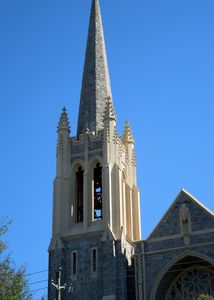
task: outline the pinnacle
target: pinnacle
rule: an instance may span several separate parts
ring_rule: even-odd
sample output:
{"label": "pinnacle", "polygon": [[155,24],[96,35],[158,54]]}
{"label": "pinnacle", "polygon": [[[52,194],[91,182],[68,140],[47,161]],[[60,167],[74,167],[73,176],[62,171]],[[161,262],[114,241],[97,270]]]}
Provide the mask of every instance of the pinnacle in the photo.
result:
{"label": "pinnacle", "polygon": [[109,119],[117,120],[116,119],[116,117],[114,109],[112,100],[110,96],[108,96],[106,100],[107,100],[106,103],[104,118],[104,120]]}
{"label": "pinnacle", "polygon": [[62,111],[58,125],[58,131],[64,129],[64,130],[68,130],[70,133],[70,125],[67,113],[66,107],[63,107]]}
{"label": "pinnacle", "polygon": [[124,141],[126,143],[134,143],[134,140],[130,125],[128,121],[127,120],[124,128],[123,142]]}

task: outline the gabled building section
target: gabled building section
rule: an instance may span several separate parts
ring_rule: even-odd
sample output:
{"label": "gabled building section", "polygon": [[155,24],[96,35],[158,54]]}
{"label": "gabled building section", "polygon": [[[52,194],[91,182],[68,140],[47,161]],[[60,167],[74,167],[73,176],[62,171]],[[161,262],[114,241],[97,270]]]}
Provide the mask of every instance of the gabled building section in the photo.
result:
{"label": "gabled building section", "polygon": [[175,299],[197,299],[202,294],[214,295],[213,287],[214,281],[214,214],[204,206],[186,190],[181,191],[176,198],[159,223],[151,234],[147,239],[136,244],[136,254],[135,258],[136,266],[137,281],[143,284],[138,286],[137,293],[138,299],[166,300]]}
{"label": "gabled building section", "polygon": [[169,237],[175,235],[179,235],[185,233],[185,232],[190,234],[203,231],[207,231],[214,230],[214,214],[202,204],[193,196],[188,192],[186,190],[182,189],[170,207],[164,215],[156,227],[151,234],[147,239],[148,241],[165,237]]}

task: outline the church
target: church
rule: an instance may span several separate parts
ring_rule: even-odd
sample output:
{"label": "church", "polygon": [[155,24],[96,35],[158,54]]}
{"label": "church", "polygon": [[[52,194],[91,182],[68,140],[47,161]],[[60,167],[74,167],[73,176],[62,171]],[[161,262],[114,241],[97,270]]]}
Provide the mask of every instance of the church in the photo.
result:
{"label": "church", "polygon": [[124,127],[123,135],[117,133],[117,122],[112,95],[99,0],[92,0],[85,60],[78,120],[77,133],[71,133],[67,112],[63,108],[58,125],[56,176],[54,181],[52,237],[49,248],[49,271],[48,300],[60,299],[65,300],[73,299],[78,300],[189,300],[197,299],[201,294],[214,295],[214,214],[205,207],[186,190],[180,192],[157,226],[146,240],[141,239],[140,193],[137,184],[136,163],[133,134],[128,121]]}

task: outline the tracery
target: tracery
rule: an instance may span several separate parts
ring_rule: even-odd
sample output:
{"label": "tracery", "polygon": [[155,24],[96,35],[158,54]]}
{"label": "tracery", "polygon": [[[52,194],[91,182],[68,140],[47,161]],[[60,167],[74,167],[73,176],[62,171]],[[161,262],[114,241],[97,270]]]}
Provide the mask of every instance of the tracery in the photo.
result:
{"label": "tracery", "polygon": [[214,271],[206,267],[196,265],[187,269],[177,276],[169,288],[167,293],[166,300],[194,300],[202,294],[214,295]]}

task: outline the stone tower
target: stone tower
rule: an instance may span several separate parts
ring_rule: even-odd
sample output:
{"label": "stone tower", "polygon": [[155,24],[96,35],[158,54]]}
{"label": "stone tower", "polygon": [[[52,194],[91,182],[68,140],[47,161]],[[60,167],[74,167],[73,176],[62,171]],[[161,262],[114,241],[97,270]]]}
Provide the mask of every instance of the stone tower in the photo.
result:
{"label": "stone tower", "polygon": [[100,8],[98,0],[92,0],[91,12],[82,85],[79,113],[77,135],[70,137],[70,125],[65,107],[61,114],[58,126],[57,163],[56,177],[54,181],[53,222],[52,237],[49,249],[49,300],[56,299],[56,290],[51,284],[51,280],[57,280],[59,266],[62,266],[62,283],[66,283],[67,287],[62,293],[62,299],[74,299],[78,300],[101,299],[133,299],[134,291],[128,288],[127,275],[129,278],[130,286],[134,287],[134,269],[132,265],[133,242],[141,238],[141,229],[139,199],[139,191],[137,187],[136,172],[136,164],[133,137],[129,123],[126,122],[123,135],[118,135],[116,128],[116,117],[112,97]]}

